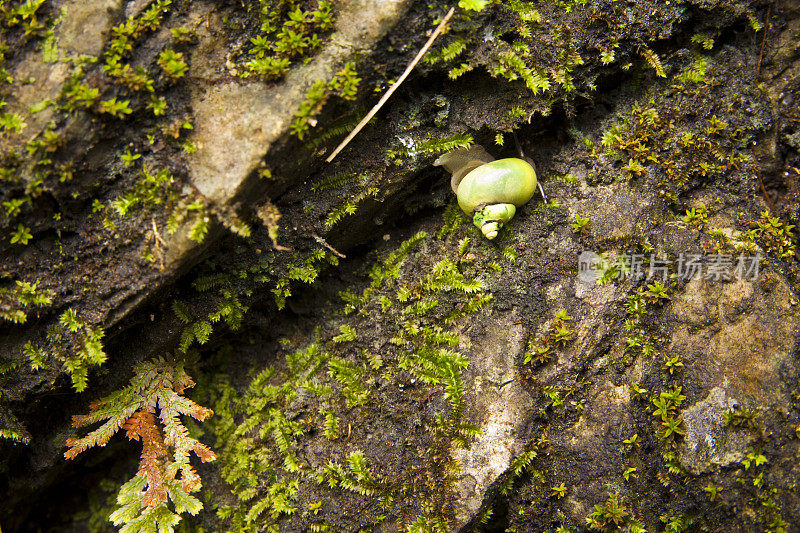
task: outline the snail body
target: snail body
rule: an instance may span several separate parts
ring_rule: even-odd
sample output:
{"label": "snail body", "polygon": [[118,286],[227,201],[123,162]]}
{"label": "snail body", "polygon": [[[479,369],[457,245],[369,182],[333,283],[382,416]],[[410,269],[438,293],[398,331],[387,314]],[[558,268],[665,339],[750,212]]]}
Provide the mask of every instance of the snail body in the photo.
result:
{"label": "snail body", "polygon": [[473,222],[488,239],[494,239],[503,225],[509,221],[516,213],[516,208],[525,204],[532,198],[537,186],[536,172],[531,164],[523,159],[511,158],[495,160],[479,145],[449,152],[438,158],[434,164],[443,166],[452,173],[451,186],[457,196],[459,205],[464,213],[473,217]]}

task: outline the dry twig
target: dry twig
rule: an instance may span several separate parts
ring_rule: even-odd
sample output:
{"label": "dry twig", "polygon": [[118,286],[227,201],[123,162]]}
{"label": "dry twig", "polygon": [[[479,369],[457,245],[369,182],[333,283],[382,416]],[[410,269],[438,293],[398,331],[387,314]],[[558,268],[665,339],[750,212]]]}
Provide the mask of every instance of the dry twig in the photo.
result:
{"label": "dry twig", "polygon": [[768,8],[764,28],[764,36],[763,34],[760,50],[757,67],[756,77],[760,76],[760,71],[765,45],[767,34],[769,32],[770,20],[772,6],[770,5]]}
{"label": "dry twig", "polygon": [[348,135],[336,148],[326,160],[329,164],[338,154],[358,133],[371,119],[407,77],[416,65],[422,58],[441,32],[455,11],[455,6],[448,11],[448,12],[425,44],[395,83],[389,89],[380,100]]}

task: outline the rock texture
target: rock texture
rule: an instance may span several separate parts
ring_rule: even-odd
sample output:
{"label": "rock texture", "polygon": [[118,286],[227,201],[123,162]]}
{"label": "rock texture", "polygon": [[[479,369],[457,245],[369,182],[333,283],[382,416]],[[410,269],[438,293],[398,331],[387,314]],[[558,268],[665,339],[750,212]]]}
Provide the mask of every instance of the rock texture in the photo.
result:
{"label": "rock texture", "polygon": [[[270,88],[259,82],[245,83],[235,81],[199,88],[192,97],[191,105],[194,112],[195,128],[192,138],[199,149],[188,162],[192,181],[203,195],[220,203],[227,203],[239,192],[247,178],[252,177],[270,148],[289,130],[296,111],[313,83],[321,80],[327,82],[344,62],[355,54],[366,52],[396,24],[408,7],[408,1],[393,0],[389,1],[356,1],[343,4],[337,31],[331,35],[329,45],[307,64],[293,70],[284,82]],[[206,30],[209,37],[222,30],[222,21],[216,16],[213,25]],[[221,53],[212,54],[220,58]]]}

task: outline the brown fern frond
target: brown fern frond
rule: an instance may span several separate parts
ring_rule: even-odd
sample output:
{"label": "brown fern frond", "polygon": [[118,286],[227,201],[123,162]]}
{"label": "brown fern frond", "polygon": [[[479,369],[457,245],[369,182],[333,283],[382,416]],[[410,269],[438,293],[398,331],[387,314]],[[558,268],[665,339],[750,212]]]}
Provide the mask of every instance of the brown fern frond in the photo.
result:
{"label": "brown fern frond", "polygon": [[204,407],[189,399],[179,394],[176,391],[166,390],[159,394],[159,406],[163,409],[171,410],[181,415],[187,415],[201,421],[213,415],[213,410]]}
{"label": "brown fern frond", "polygon": [[658,77],[667,77],[665,72],[661,61],[658,55],[654,51],[647,47],[641,50],[642,57],[643,56],[648,64],[655,70]]}
{"label": "brown fern frond", "polygon": [[217,456],[209,447],[197,441],[193,450],[198,457],[200,458],[202,462],[210,462],[215,460]]}
{"label": "brown fern frond", "polygon": [[126,431],[126,435],[129,440],[140,440],[141,436],[142,415],[142,411],[138,411],[127,420],[121,428]]}
{"label": "brown fern frond", "polygon": [[143,445],[138,475],[147,478],[147,488],[142,499],[142,504],[150,508],[167,501],[167,490],[164,483],[164,463],[163,458],[167,456],[167,449],[162,438],[160,429],[153,414],[148,411],[139,411],[127,420],[123,428],[130,440],[141,440]]}
{"label": "brown fern frond", "polygon": [[187,463],[181,470],[181,482],[183,490],[188,493],[193,492],[201,486],[201,481],[199,476],[193,468]]}
{"label": "brown fern frond", "polygon": [[195,383],[191,378],[184,370],[181,364],[180,366],[176,366],[172,377],[173,381],[173,385],[172,389],[179,394],[183,394],[184,390],[188,388],[192,388],[195,384]]}
{"label": "brown fern frond", "polygon": [[192,452],[204,462],[213,461],[217,457],[210,448],[191,437],[180,416],[189,416],[202,421],[214,412],[183,396],[182,391],[195,385],[181,365],[159,358],[137,365],[129,386],[93,403],[88,414],[73,416],[73,424],[76,428],[103,421],[101,426],[80,439],[70,438],[66,443],[69,449],[64,454],[67,459],[71,459],[92,446],[104,446],[116,432],[123,428],[128,439],[143,442],[138,474],[121,489],[118,509],[112,515],[112,521],[118,525],[144,520],[159,508],[171,514],[168,505],[171,501],[176,513],[190,512],[195,515],[202,507],[202,502],[189,494],[201,488],[201,478],[189,463]]}
{"label": "brown fern frond", "polygon": [[[106,445],[113,435],[121,428],[124,423],[136,410],[138,406],[130,406],[117,413],[104,424],[81,439],[69,438],[66,443],[69,448],[63,456],[67,459],[72,459],[82,452],[91,447],[96,446],[102,447]],[[76,426],[85,425],[81,423]],[[72,425],[76,425],[75,420]]]}

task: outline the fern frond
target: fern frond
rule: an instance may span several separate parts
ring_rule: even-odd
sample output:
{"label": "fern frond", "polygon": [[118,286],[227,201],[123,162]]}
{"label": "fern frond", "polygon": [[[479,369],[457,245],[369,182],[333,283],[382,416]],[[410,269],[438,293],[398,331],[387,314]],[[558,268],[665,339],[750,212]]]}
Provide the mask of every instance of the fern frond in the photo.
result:
{"label": "fern frond", "polygon": [[659,77],[665,78],[666,74],[660,59],[655,52],[648,48],[644,48],[641,52],[647,63],[656,71],[656,75]]}
{"label": "fern frond", "polygon": [[[180,364],[171,363],[161,358],[136,366],[130,385],[92,404],[90,414],[73,416],[73,426],[77,428],[103,421],[101,426],[80,439],[68,439],[65,458],[71,459],[92,446],[104,446],[119,429],[124,429],[129,439],[143,442],[139,470],[136,476],[121,487],[117,500],[118,507],[110,517],[114,524],[131,533],[143,531],[171,532],[183,513],[196,514],[202,507],[201,502],[190,494],[200,488],[201,480],[188,461],[192,452],[204,462],[217,459],[212,450],[189,435],[189,431],[180,420],[180,416],[189,416],[202,421],[214,413],[182,395],[184,390],[195,384]],[[173,510],[167,505],[172,502]]]}
{"label": "fern frond", "polygon": [[163,460],[167,455],[168,451],[155,420],[153,413],[149,411],[138,411],[126,421],[123,427],[129,440],[142,441],[143,445],[139,468],[137,475],[146,479],[147,483],[147,489],[142,499],[142,504],[149,507],[153,507],[159,503],[167,501],[167,490],[164,484],[163,469]]}
{"label": "fern frond", "polygon": [[191,320],[191,315],[187,305],[177,299],[172,302],[172,307],[173,311],[180,321],[184,324],[188,324]]}

